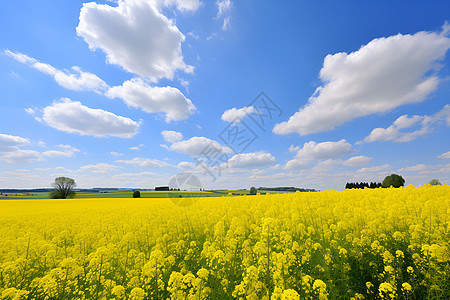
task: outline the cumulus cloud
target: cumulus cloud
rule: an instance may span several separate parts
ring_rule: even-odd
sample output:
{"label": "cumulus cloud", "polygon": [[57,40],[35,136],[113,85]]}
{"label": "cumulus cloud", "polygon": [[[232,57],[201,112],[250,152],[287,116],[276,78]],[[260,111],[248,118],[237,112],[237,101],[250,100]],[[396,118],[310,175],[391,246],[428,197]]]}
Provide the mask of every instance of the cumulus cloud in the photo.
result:
{"label": "cumulus cloud", "polygon": [[117,156],[123,156],[124,154],[123,153],[119,153],[114,151],[109,152],[110,155]]}
{"label": "cumulus cloud", "polygon": [[[104,4],[98,4],[94,2],[84,3],[79,15],[79,23],[76,29],[77,35],[83,38],[92,50],[101,49],[106,55],[107,63],[119,65],[127,71],[150,79],[155,82],[162,78],[173,79],[176,70],[192,73],[194,67],[187,65],[184,61],[180,44],[186,40],[184,36],[173,22],[163,15],[158,8],[158,4],[165,3],[160,1],[132,0],[122,0],[115,7]],[[168,4],[173,3],[183,9],[197,9],[196,1],[164,1]]]}
{"label": "cumulus cloud", "polygon": [[24,54],[17,52],[13,52],[9,50],[5,50],[4,53],[13,58],[17,61],[28,65],[45,74],[52,76],[59,85],[67,89],[78,91],[93,91],[99,93],[103,93],[108,89],[108,85],[104,81],[94,74],[82,71],[80,67],[74,65],[69,72],[69,70],[60,70],[46,63],[39,62],[39,61]]}
{"label": "cumulus cloud", "polygon": [[29,140],[18,136],[14,136],[5,134],[0,134],[0,161],[8,163],[30,163],[34,161],[38,161],[42,159],[41,153],[31,150],[24,150],[19,147],[28,145],[30,143]]}
{"label": "cumulus cloud", "polygon": [[342,157],[355,152],[350,143],[347,143],[345,139],[343,139],[337,142],[327,142],[317,143],[313,141],[308,142],[304,143],[303,148],[290,146],[290,151],[292,152],[297,151],[295,158],[287,162],[284,169],[293,169],[302,167],[306,167],[310,162],[314,161],[325,160],[329,159]]}
{"label": "cumulus cloud", "polygon": [[421,32],[411,35],[397,35],[373,40],[356,51],[349,54],[343,52],[326,56],[320,74],[323,86],[319,87],[309,99],[308,103],[286,121],[275,125],[273,131],[278,134],[298,133],[304,135],[331,130],[338,126],[356,118],[376,113],[386,112],[404,104],[421,102],[436,89],[440,80],[437,74],[440,66],[438,62],[444,59],[446,53],[450,46],[450,41],[444,29],[443,33]]}
{"label": "cumulus cloud", "polygon": [[237,154],[228,160],[229,166],[232,168],[257,168],[267,166],[276,163],[275,157],[271,154],[263,151],[248,153],[243,153]]}
{"label": "cumulus cloud", "polygon": [[204,156],[209,157],[215,155],[232,153],[232,150],[230,148],[223,146],[218,142],[205,137],[192,137],[191,139],[175,142],[170,146],[170,150],[172,150],[179,153],[183,153],[194,157],[197,156]]}
{"label": "cumulus cloud", "polygon": [[418,165],[402,168],[397,171],[402,172],[410,172],[421,171],[426,169],[426,165],[424,164],[418,164]]}
{"label": "cumulus cloud", "polygon": [[139,144],[139,145],[128,148],[131,150],[138,151],[140,151],[143,146],[144,148],[144,145],[142,144]]}
{"label": "cumulus cloud", "polygon": [[42,152],[42,155],[46,157],[72,157],[74,156],[76,152],[80,152],[80,150],[76,148],[69,145],[62,145],[62,144],[57,147],[62,148],[62,150],[51,150]]}
{"label": "cumulus cloud", "polygon": [[360,166],[368,164],[372,161],[372,158],[364,156],[354,156],[356,157],[352,157],[344,161],[343,164],[347,166]]}
{"label": "cumulus cloud", "polygon": [[91,172],[96,173],[107,173],[112,172],[117,170],[118,168],[117,166],[105,163],[97,163],[99,164],[89,165],[88,165],[80,167],[79,171]]}
{"label": "cumulus cloud", "polygon": [[[421,116],[415,115],[409,118],[407,115],[403,115],[396,119],[392,125],[386,128],[376,128],[372,130],[371,134],[362,141],[357,143],[367,142],[366,143],[378,141],[408,142],[431,132],[435,127],[444,122],[446,122],[449,127],[450,125],[450,105],[446,105],[443,109],[432,116]],[[403,129],[411,128],[414,127],[418,127],[416,130],[405,132],[400,131]]]}
{"label": "cumulus cloud", "polygon": [[137,134],[140,124],[128,118],[116,115],[110,112],[100,109],[94,109],[84,106],[78,101],[73,101],[67,98],[63,98],[60,102],[55,102],[51,105],[44,108],[42,120],[48,125],[63,132],[74,133],[82,135],[89,135],[99,137],[113,136],[123,138],[131,138]]}
{"label": "cumulus cloud", "polygon": [[450,151],[447,152],[442,154],[437,157],[439,158],[450,158]]}
{"label": "cumulus cloud", "polygon": [[255,112],[256,111],[254,107],[252,106],[246,106],[248,107],[239,108],[241,109],[234,108],[227,110],[222,114],[221,119],[227,122],[238,122],[247,115]]}
{"label": "cumulus cloud", "polygon": [[143,167],[164,167],[169,165],[167,162],[158,160],[157,159],[141,158],[137,157],[130,160],[118,160],[115,162],[121,163]]}
{"label": "cumulus cloud", "polygon": [[163,130],[162,132],[161,130],[162,137],[163,135],[164,140],[170,143],[174,143],[175,142],[180,141],[183,139],[183,135],[179,132],[173,131]]}
{"label": "cumulus cloud", "polygon": [[117,86],[110,88],[106,95],[111,98],[120,98],[129,106],[136,108],[140,108],[147,113],[164,113],[166,122],[182,120],[188,118],[190,114],[194,113],[196,109],[192,101],[186,98],[181,91],[176,88],[168,86],[166,87],[154,87],[149,85],[142,79],[135,78],[124,82],[122,86]]}
{"label": "cumulus cloud", "polygon": [[179,168],[185,170],[191,170],[196,168],[198,166],[195,163],[183,161],[181,162],[176,166]]}
{"label": "cumulus cloud", "polygon": [[416,173],[417,174],[441,174],[444,176],[448,176],[449,173],[450,175],[450,164],[442,165],[443,164],[429,165],[423,164],[420,164],[416,165],[399,169],[398,172],[403,172],[412,174]]}

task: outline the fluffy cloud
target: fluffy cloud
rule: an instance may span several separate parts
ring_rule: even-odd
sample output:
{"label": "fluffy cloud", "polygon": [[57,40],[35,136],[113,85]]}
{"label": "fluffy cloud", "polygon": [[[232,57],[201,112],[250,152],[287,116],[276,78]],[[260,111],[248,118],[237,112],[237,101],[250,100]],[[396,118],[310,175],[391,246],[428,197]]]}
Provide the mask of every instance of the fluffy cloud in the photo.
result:
{"label": "fluffy cloud", "polygon": [[168,87],[153,87],[147,84],[144,80],[135,78],[131,80],[124,82],[122,86],[117,86],[110,88],[106,95],[111,98],[120,98],[129,106],[141,109],[149,113],[164,113],[166,116],[166,122],[182,120],[188,118],[196,109],[193,103],[183,95],[183,93],[176,88],[167,86]]}
{"label": "fluffy cloud", "polygon": [[402,168],[397,171],[400,172],[422,174],[440,174],[444,177],[448,177],[448,174],[450,174],[450,164],[442,165],[443,164],[432,165],[418,164],[418,165]]}
{"label": "fluffy cloud", "polygon": [[177,166],[179,168],[185,170],[190,170],[195,169],[197,165],[195,163],[183,161],[184,162],[180,162]]}
{"label": "fluffy cloud", "polygon": [[24,150],[19,147],[27,145],[30,143],[29,140],[18,136],[14,136],[5,134],[0,134],[0,161],[11,163],[32,163],[30,162],[41,160],[42,158],[39,152],[31,150]]}
{"label": "fluffy cloud", "polygon": [[70,133],[74,133],[82,135],[89,135],[99,137],[113,136],[123,138],[132,138],[138,131],[140,124],[128,118],[122,117],[101,109],[94,109],[87,107],[76,101],[65,98],[60,101],[48,106],[43,109],[43,121],[48,125],[58,130]]}
{"label": "fluffy cloud", "polygon": [[98,4],[94,2],[84,3],[80,12],[78,28],[76,28],[77,34],[85,40],[91,50],[101,49],[106,55],[107,63],[120,65],[127,71],[150,79],[155,82],[162,78],[173,79],[175,71],[179,69],[189,73],[193,73],[193,67],[186,64],[182,56],[181,43],[186,39],[175,24],[160,12],[158,5],[175,3],[178,7],[186,9],[196,9],[198,1],[168,1],[122,0],[115,7],[104,4]]}
{"label": "fluffy cloud", "polygon": [[343,139],[337,142],[327,142],[317,143],[313,141],[308,142],[304,144],[302,148],[296,147],[291,146],[289,150],[292,152],[297,151],[297,153],[294,159],[287,162],[284,169],[293,169],[307,166],[310,162],[315,161],[324,160],[341,157],[355,152],[351,145],[352,144],[347,143],[345,139]]}
{"label": "fluffy cloud", "polygon": [[99,93],[103,93],[108,89],[108,85],[104,81],[94,74],[87,72],[83,72],[79,66],[72,66],[72,71],[66,70],[62,71],[48,64],[40,62],[37,60],[19,52],[13,52],[9,50],[4,50],[5,53],[19,62],[26,64],[36,69],[45,74],[52,76],[59,85],[67,89],[78,91],[93,91]]}
{"label": "fluffy cloud", "polygon": [[278,134],[296,133],[303,135],[332,130],[337,126],[356,118],[371,114],[389,111],[401,105],[423,101],[431,92],[435,91],[440,80],[437,74],[439,66],[438,62],[442,60],[450,46],[450,39],[443,33],[425,32],[419,32],[413,35],[404,35],[400,34],[386,38],[375,39],[358,50],[349,54],[343,52],[326,56],[323,66],[320,72],[320,78],[325,85],[318,88],[309,99],[308,103],[285,122],[277,124],[272,131]]}
{"label": "fluffy cloud", "polygon": [[112,172],[117,170],[118,168],[117,166],[105,163],[97,163],[99,164],[92,165],[88,165],[80,167],[79,171],[84,171],[96,173],[107,173]]}
{"label": "fluffy cloud", "polygon": [[[381,141],[408,142],[428,133],[432,131],[437,126],[444,121],[450,126],[450,105],[446,105],[442,110],[432,116],[421,116],[415,115],[411,117],[404,115],[400,116],[392,125],[387,128],[376,128],[372,130],[371,134],[359,143],[364,142],[368,143],[370,142]],[[407,132],[401,132],[402,129],[410,128],[418,125],[419,128],[413,131]]]}
{"label": "fluffy cloud", "polygon": [[144,145],[143,144],[139,144],[139,145],[131,147],[129,147],[130,150],[139,151],[140,151],[143,146],[144,148]]}
{"label": "fluffy cloud", "polygon": [[248,107],[239,108],[241,109],[234,108],[227,110],[222,114],[221,119],[227,122],[238,122],[247,115],[252,113],[256,111],[254,107],[252,106],[246,106]]}
{"label": "fluffy cloud", "polygon": [[170,150],[177,152],[186,154],[192,156],[213,156],[218,154],[216,153],[230,153],[233,151],[229,148],[223,146],[216,141],[210,139],[205,137],[193,137],[188,140],[180,141],[174,143],[170,146]]}
{"label": "fluffy cloud", "polygon": [[200,7],[201,3],[199,0],[165,0],[163,1],[157,1],[159,2],[163,5],[168,6],[176,6],[177,9],[183,12],[190,11],[195,11]]}
{"label": "fluffy cloud", "polygon": [[402,172],[411,172],[422,171],[426,169],[426,165],[424,164],[418,164],[418,165],[402,168],[397,171]]}
{"label": "fluffy cloud", "polygon": [[347,166],[360,166],[368,164],[372,161],[372,158],[364,156],[354,156],[356,157],[352,157],[344,161],[343,164]]}
{"label": "fluffy cloud", "polygon": [[80,151],[80,150],[76,148],[69,145],[59,145],[58,147],[62,148],[64,150],[51,150],[43,152],[42,151],[42,155],[46,157],[73,157],[75,153]]}
{"label": "fluffy cloud", "polygon": [[276,161],[275,157],[271,153],[267,153],[262,151],[258,152],[248,153],[243,153],[237,154],[228,160],[229,166],[233,168],[257,168],[267,166],[275,163]]}
{"label": "fluffy cloud", "polygon": [[130,160],[118,160],[115,162],[121,163],[143,167],[164,167],[169,165],[167,162],[158,160],[157,159],[141,158],[140,158],[137,157]]}
{"label": "fluffy cloud", "polygon": [[165,130],[161,132],[162,136],[163,136],[164,140],[170,143],[174,143],[175,142],[180,141],[183,139],[183,135],[180,132],[172,131]]}
{"label": "fluffy cloud", "polygon": [[450,151],[447,152],[442,154],[437,157],[439,158],[450,158]]}

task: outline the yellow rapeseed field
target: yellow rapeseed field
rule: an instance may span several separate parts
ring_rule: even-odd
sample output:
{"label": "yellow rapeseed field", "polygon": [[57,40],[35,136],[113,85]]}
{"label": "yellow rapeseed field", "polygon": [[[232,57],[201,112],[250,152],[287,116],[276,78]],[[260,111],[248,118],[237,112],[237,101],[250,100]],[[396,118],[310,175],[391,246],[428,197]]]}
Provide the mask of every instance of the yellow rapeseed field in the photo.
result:
{"label": "yellow rapeseed field", "polygon": [[0,201],[0,299],[351,299],[450,299],[450,185],[379,189],[373,189],[212,198],[199,198],[191,207],[176,207],[169,199],[121,198],[54,200],[16,200]]}

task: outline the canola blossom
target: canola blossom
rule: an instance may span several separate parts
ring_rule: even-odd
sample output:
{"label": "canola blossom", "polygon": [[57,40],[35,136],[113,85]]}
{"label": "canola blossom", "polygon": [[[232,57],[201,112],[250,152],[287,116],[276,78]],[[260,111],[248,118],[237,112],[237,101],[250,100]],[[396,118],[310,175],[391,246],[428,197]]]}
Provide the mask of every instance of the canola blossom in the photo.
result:
{"label": "canola blossom", "polygon": [[119,198],[52,200],[18,200],[0,201],[0,299],[254,299],[450,299],[450,186],[427,186],[417,187],[354,190],[212,198],[200,198],[190,207],[175,206],[169,199]]}

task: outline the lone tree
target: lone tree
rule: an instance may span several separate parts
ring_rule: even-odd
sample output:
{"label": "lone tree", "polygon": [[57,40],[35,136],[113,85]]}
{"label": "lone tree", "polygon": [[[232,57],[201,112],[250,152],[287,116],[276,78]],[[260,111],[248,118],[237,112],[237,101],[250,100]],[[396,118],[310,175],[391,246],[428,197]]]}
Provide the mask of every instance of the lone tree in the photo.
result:
{"label": "lone tree", "polygon": [[133,194],[133,198],[140,198],[141,196],[140,191],[134,191]]}
{"label": "lone tree", "polygon": [[390,175],[385,177],[382,183],[382,187],[385,188],[392,186],[395,188],[400,188],[398,187],[404,186],[405,181],[402,176],[396,174],[392,174]]}
{"label": "lone tree", "polygon": [[431,185],[442,185],[440,181],[437,179],[433,179],[428,183]]}
{"label": "lone tree", "polygon": [[74,193],[73,188],[77,186],[74,179],[66,177],[58,177],[52,185],[54,187],[54,191],[51,192],[50,197],[54,199],[62,199],[71,198],[75,196],[75,191]]}
{"label": "lone tree", "polygon": [[256,195],[257,191],[255,187],[251,187],[249,191],[249,194],[252,195]]}

